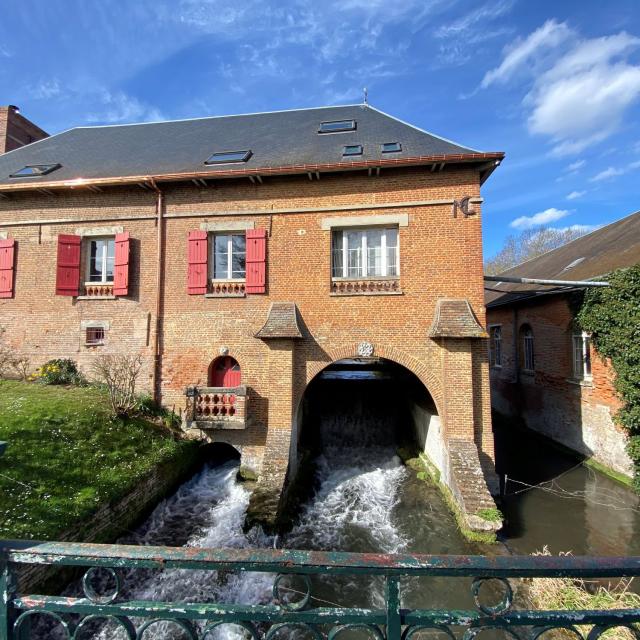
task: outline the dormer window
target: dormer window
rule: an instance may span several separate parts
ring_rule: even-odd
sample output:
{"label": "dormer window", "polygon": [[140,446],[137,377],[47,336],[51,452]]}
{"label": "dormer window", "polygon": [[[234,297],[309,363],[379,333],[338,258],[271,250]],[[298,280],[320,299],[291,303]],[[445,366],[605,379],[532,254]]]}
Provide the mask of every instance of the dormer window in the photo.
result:
{"label": "dormer window", "polygon": [[233,163],[239,163],[246,162],[252,155],[252,150],[241,150],[239,151],[233,151],[217,152],[211,155],[205,162],[206,165]]}
{"label": "dormer window", "polygon": [[58,164],[50,164],[28,165],[16,171],[8,176],[13,178],[34,177],[42,176],[50,173],[60,168],[62,164],[56,163]]}
{"label": "dormer window", "polygon": [[402,145],[398,142],[390,142],[381,144],[381,153],[394,153],[402,151]]}
{"label": "dormer window", "polygon": [[358,156],[362,155],[363,151],[362,145],[347,145],[343,147],[343,156]]}
{"label": "dormer window", "polygon": [[352,131],[356,130],[356,120],[340,120],[338,121],[329,121],[321,122],[318,132],[319,134],[328,133],[334,133]]}

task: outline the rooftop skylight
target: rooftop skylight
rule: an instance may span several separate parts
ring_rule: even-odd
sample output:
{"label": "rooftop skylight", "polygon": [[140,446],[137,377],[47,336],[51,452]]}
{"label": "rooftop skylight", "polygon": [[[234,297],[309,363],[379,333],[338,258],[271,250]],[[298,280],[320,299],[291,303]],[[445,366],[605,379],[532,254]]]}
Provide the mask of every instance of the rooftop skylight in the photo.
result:
{"label": "rooftop skylight", "polygon": [[60,168],[62,166],[58,163],[54,164],[28,165],[12,173],[9,177],[19,178],[28,177],[36,177],[48,174]]}
{"label": "rooftop skylight", "polygon": [[233,151],[217,152],[211,155],[205,162],[206,165],[246,162],[252,155],[252,150],[241,150],[239,151]]}
{"label": "rooftop skylight", "polygon": [[334,133],[341,132],[352,131],[356,130],[356,120],[340,120],[338,121],[329,121],[321,122],[317,133]]}
{"label": "rooftop skylight", "polygon": [[343,156],[357,156],[362,155],[363,151],[362,145],[347,145],[343,147]]}
{"label": "rooftop skylight", "polygon": [[402,145],[398,142],[390,142],[381,144],[381,153],[389,153],[398,152],[402,151]]}

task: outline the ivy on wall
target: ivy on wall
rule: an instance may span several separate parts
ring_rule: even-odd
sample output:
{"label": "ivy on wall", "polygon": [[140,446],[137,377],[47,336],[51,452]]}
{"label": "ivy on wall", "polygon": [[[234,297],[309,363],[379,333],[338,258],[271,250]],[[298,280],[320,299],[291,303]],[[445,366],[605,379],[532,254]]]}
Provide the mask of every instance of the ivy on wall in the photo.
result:
{"label": "ivy on wall", "polygon": [[578,322],[585,331],[591,332],[593,343],[600,355],[610,359],[615,372],[615,387],[623,405],[614,419],[629,431],[629,439],[627,450],[634,463],[635,471],[634,486],[640,493],[640,263],[631,268],[618,270],[610,274],[607,279],[611,286],[604,288],[590,288],[585,295],[583,303],[578,315]]}

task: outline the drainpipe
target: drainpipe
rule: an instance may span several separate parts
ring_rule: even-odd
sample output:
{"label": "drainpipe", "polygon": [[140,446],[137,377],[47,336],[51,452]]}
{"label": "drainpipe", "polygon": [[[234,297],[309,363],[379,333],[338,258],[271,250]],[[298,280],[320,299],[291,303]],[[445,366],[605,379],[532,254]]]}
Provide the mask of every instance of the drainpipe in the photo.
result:
{"label": "drainpipe", "polygon": [[491,276],[485,275],[483,280],[493,282],[501,282],[521,284],[530,284],[547,285],[560,286],[583,287],[608,287],[610,283],[602,281],[576,281],[549,279],[512,277],[508,276],[499,276],[501,275]]}
{"label": "drainpipe", "polygon": [[163,289],[164,275],[163,271],[164,251],[164,237],[163,228],[164,220],[163,216],[164,196],[163,192],[157,185],[153,177],[150,181],[150,185],[156,194],[156,205],[157,247],[156,284],[155,321],[153,335],[153,351],[154,357],[152,383],[153,385],[153,398],[156,403],[160,403],[161,367],[161,353],[162,347],[160,338],[161,324],[161,316],[163,308]]}

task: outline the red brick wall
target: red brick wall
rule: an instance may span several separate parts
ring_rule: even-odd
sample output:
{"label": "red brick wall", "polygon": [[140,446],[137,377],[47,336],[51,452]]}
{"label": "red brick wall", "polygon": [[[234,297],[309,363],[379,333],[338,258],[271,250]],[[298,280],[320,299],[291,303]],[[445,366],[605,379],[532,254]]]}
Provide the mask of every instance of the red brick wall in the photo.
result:
{"label": "red brick wall", "polygon": [[[492,367],[490,372],[492,404],[500,413],[522,416],[529,427],[537,430],[588,456],[592,456],[607,466],[624,473],[631,473],[630,461],[625,452],[626,434],[611,418],[621,406],[613,387],[614,373],[610,364],[602,360],[592,347],[592,381],[581,381],[574,379],[572,345],[574,315],[568,297],[560,295],[553,295],[540,300],[513,306],[505,306],[489,309],[487,313],[487,326],[500,325],[502,329],[502,367]],[[534,374],[522,371],[522,337],[519,330],[526,323],[533,329],[535,369]],[[520,355],[520,367],[517,362],[516,349]],[[514,333],[518,346],[514,344]]]}
{"label": "red brick wall", "polygon": [[[484,314],[480,204],[474,206],[477,216],[453,218],[451,205],[430,205],[346,211],[313,211],[329,207],[375,205],[480,196],[478,171],[447,167],[441,174],[422,169],[389,170],[374,178],[362,173],[323,176],[319,181],[301,177],[268,178],[259,186],[244,180],[221,181],[208,188],[174,184],[165,186],[165,267],[162,318],[162,399],[168,406],[184,407],[186,385],[207,385],[207,369],[223,345],[242,367],[242,383],[251,388],[248,404],[253,423],[245,432],[215,436],[256,452],[265,445],[270,406],[279,390],[269,374],[271,345],[253,337],[265,321],[271,301],[295,301],[305,328],[305,338],[296,342],[293,357],[293,392],[287,417],[279,416],[288,430],[306,383],[325,366],[340,357],[354,356],[359,341],[373,342],[376,354],[396,361],[412,370],[429,388],[440,413],[458,436],[476,440],[488,457],[493,457],[489,412],[486,349],[482,343],[462,339],[454,349],[466,353],[465,373],[446,368],[448,348],[427,337],[438,297],[466,297],[482,325]],[[0,323],[6,328],[9,341],[32,358],[34,366],[52,357],[71,356],[87,368],[95,352],[140,353],[145,359],[144,385],[149,389],[152,371],[151,334],[154,328],[156,264],[155,194],[138,188],[112,188],[98,194],[72,190],[54,197],[20,194],[0,203],[2,221],[33,221],[1,228],[18,241],[15,299],[0,300]],[[245,220],[268,230],[267,294],[238,298],[210,298],[187,295],[187,234],[205,222]],[[409,226],[400,228],[400,295],[330,296],[330,232],[321,228],[321,219],[334,216],[396,214],[408,214]],[[111,301],[83,300],[55,296],[56,236],[83,227],[121,225],[132,237],[131,295]],[[80,323],[84,319],[110,321],[106,347],[87,349],[80,341]],[[304,213],[251,213],[299,208],[312,210]],[[466,382],[444,394],[443,388],[458,378]],[[38,221],[70,219],[75,222],[38,225]],[[105,222],[106,217],[123,219]]]}
{"label": "red brick wall", "polygon": [[7,152],[41,139],[47,137],[48,134],[26,118],[20,114],[14,106],[0,106],[0,154]]}

